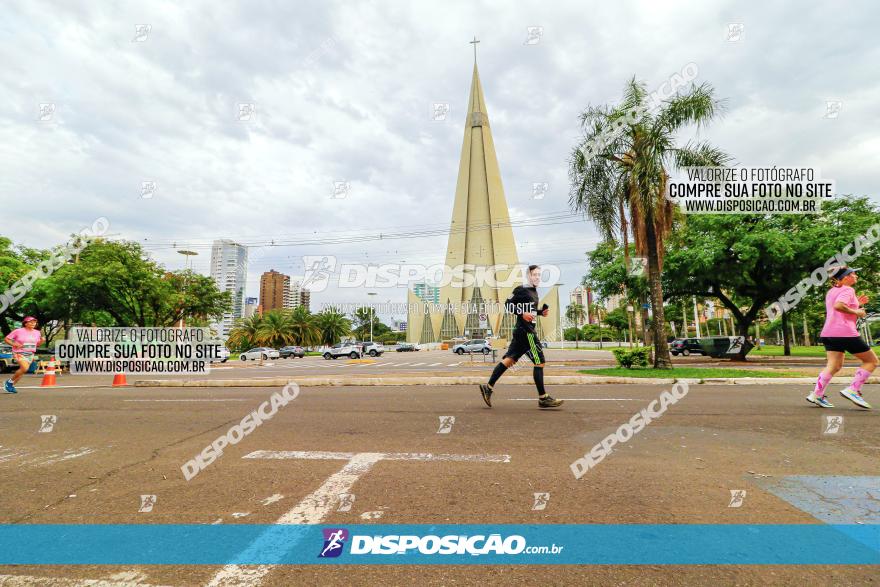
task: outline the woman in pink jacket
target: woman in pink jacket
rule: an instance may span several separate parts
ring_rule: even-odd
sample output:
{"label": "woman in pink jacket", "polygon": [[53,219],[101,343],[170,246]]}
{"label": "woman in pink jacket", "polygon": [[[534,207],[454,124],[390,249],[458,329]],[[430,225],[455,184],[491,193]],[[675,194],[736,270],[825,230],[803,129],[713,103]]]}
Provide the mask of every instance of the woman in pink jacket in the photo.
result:
{"label": "woman in pink jacket", "polygon": [[14,330],[5,337],[5,341],[12,346],[13,358],[19,363],[19,368],[13,376],[5,382],[4,389],[9,393],[18,393],[14,385],[28,370],[35,357],[37,348],[43,342],[43,338],[37,326],[37,319],[31,316],[26,316],[22,321],[22,327]]}
{"label": "woman in pink jacket", "polygon": [[826,295],[826,320],[819,339],[825,346],[827,361],[825,369],[819,374],[814,391],[806,398],[809,402],[824,408],[834,407],[825,397],[825,390],[832,377],[840,370],[843,364],[845,352],[849,352],[861,361],[861,366],[857,370],[851,384],[839,393],[844,397],[862,408],[871,409],[870,404],[861,396],[861,388],[878,364],[877,355],[859,335],[856,325],[858,318],[865,317],[866,312],[861,306],[868,302],[867,295],[857,296],[852,286],[857,282],[856,268],[841,267],[832,276],[833,286]]}

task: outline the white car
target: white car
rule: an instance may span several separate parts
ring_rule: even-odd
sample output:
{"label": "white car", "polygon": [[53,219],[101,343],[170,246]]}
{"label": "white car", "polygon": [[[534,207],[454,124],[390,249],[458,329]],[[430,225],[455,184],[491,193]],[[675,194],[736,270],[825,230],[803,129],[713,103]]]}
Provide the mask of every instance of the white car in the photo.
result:
{"label": "white car", "polygon": [[376,357],[381,355],[386,351],[385,347],[381,343],[375,342],[367,342],[363,344],[366,354],[372,357]]}
{"label": "white car", "polygon": [[352,359],[357,359],[361,357],[361,346],[349,343],[339,343],[324,351],[322,356],[326,360],[335,359],[341,357],[347,356]]}
{"label": "white car", "polygon": [[264,359],[262,360],[277,359],[280,357],[280,353],[276,349],[265,347],[256,347],[245,352],[240,355],[240,360],[242,361]]}
{"label": "white car", "polygon": [[218,354],[218,357],[210,359],[210,362],[218,362],[225,363],[229,359],[230,355],[230,351],[224,347],[220,347]]}

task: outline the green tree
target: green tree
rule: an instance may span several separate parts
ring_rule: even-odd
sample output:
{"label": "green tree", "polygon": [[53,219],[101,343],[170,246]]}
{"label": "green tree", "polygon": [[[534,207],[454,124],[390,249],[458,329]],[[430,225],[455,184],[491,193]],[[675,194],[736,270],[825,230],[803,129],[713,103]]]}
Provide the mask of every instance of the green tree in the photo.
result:
{"label": "green tree", "polygon": [[239,352],[245,351],[259,344],[258,342],[262,324],[262,317],[256,314],[252,316],[237,320],[230,331],[226,344],[230,351]]}
{"label": "green tree", "polygon": [[271,310],[264,313],[258,329],[256,339],[258,344],[268,346],[276,349],[285,346],[293,344],[295,340],[290,313],[283,310]]}
{"label": "green tree", "polygon": [[568,306],[567,307],[565,315],[570,324],[575,325],[576,339],[576,348],[579,348],[579,344],[580,336],[579,337],[581,323],[586,320],[586,314],[583,304],[573,303]]}
{"label": "green tree", "polygon": [[76,261],[62,266],[49,277],[39,280],[19,305],[20,311],[31,312],[43,320],[58,320],[68,323],[86,323],[87,318],[99,312],[112,317],[114,326],[171,326],[187,317],[218,318],[231,307],[230,293],[219,291],[211,278],[189,272],[168,272],[160,265],[149,259],[137,243],[98,240],[83,249]]}
{"label": "green tree", "polygon": [[[696,215],[689,218],[686,226],[673,237],[664,270],[664,287],[667,296],[695,296],[718,299],[733,315],[740,335],[746,337],[760,312],[787,292],[880,220],[880,210],[866,198],[843,197],[823,205],[821,214],[814,215]],[[863,269],[857,289],[875,299],[880,286],[880,242],[865,248],[854,265]],[[818,311],[824,314],[824,297],[830,283],[821,287],[812,287],[799,304],[821,304]],[[779,321],[787,348],[790,340],[789,313],[785,312]],[[746,359],[743,353],[738,359]]]}
{"label": "green tree", "polygon": [[320,334],[319,344],[328,345],[332,345],[338,342],[345,336],[351,334],[351,322],[338,308],[332,307],[328,307],[316,315],[316,325]]}
{"label": "green tree", "polygon": [[624,308],[619,307],[607,313],[608,314],[603,318],[605,323],[616,331],[618,335],[629,328],[629,321]]}
{"label": "green tree", "polygon": [[293,336],[294,344],[305,346],[313,346],[321,343],[322,333],[316,316],[311,314],[309,310],[304,306],[299,306],[290,312],[290,322],[291,332]]}
{"label": "green tree", "polygon": [[628,267],[628,235],[631,230],[637,252],[648,258],[647,277],[653,314],[654,368],[672,368],[666,340],[661,277],[665,241],[672,229],[674,205],[665,198],[668,170],[693,165],[712,166],[727,163],[728,156],[707,143],[689,143],[676,148],[677,136],[681,130],[691,125],[703,126],[718,116],[721,106],[709,84],[695,86],[662,102],[656,112],[648,110],[649,97],[646,86],[633,78],[626,86],[622,104],[615,107],[588,107],[581,115],[583,138],[574,150],[570,163],[571,206],[595,222],[603,237],[612,243],[619,236],[623,241],[626,267]]}

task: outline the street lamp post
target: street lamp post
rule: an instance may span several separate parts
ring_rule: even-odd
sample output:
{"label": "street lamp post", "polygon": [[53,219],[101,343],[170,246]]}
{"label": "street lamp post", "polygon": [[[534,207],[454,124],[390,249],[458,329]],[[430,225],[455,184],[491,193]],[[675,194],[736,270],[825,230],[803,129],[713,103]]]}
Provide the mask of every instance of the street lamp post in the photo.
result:
{"label": "street lamp post", "polygon": [[[191,272],[191,265],[190,258],[199,254],[195,251],[189,250],[178,250],[177,253],[185,256],[186,260],[186,265],[185,265],[187,273],[184,280],[184,293],[186,292],[188,283],[189,275],[190,270]],[[185,316],[182,316],[180,321],[179,328],[185,328]]]}
{"label": "street lamp post", "polygon": [[628,304],[626,307],[628,320],[629,332],[629,336],[630,348],[633,348],[633,318],[631,314],[634,310],[633,304]]}
{"label": "street lamp post", "polygon": [[[374,305],[371,301],[371,305],[370,307],[371,311],[370,318],[370,342],[373,342],[373,332],[374,310]],[[374,292],[368,292],[368,296],[375,296],[378,294]]]}

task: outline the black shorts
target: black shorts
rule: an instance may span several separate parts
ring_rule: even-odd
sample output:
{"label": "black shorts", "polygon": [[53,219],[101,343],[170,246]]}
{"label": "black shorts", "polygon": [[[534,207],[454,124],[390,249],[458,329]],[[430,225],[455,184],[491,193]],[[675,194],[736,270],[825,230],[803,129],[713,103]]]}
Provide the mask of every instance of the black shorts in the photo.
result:
{"label": "black shorts", "polygon": [[545,361],[541,343],[538,339],[535,333],[525,331],[518,329],[514,330],[511,342],[503,358],[511,358],[516,362],[523,354],[527,355],[534,364],[543,364]]}
{"label": "black shorts", "polygon": [[841,352],[848,352],[852,354],[862,353],[871,350],[870,347],[860,336],[855,337],[822,337],[818,340],[823,343],[826,351]]}

